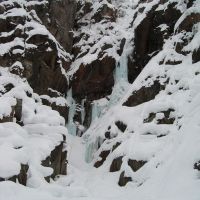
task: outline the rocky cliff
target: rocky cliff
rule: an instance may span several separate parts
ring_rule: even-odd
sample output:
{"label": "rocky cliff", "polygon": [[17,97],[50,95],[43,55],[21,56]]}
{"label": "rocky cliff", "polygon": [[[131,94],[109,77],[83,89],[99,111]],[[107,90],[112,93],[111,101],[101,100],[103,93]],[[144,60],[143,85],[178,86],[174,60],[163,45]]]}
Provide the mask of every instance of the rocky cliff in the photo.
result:
{"label": "rocky cliff", "polygon": [[[59,174],[66,174],[66,162],[67,151],[65,142],[67,133],[65,126],[65,119],[59,115],[67,116],[68,106],[66,99],[64,97],[68,84],[65,74],[70,65],[72,58],[70,54],[72,50],[72,37],[71,30],[73,26],[76,6],[75,2],[67,1],[57,2],[49,1],[1,1],[0,6],[0,33],[0,52],[1,74],[0,79],[1,89],[1,135],[1,139],[3,143],[8,143],[8,147],[13,154],[21,158],[14,161],[12,157],[5,158],[2,153],[0,173],[1,180],[12,180],[23,184],[36,185],[45,178],[47,181]],[[4,140],[3,132],[9,133]],[[6,165],[8,173],[4,174]],[[39,176],[35,171],[41,171]],[[61,17],[68,19],[63,21]],[[12,161],[16,163],[7,164]]]}
{"label": "rocky cliff", "polygon": [[[170,173],[165,185],[170,193],[164,193],[163,197],[173,194],[170,184],[175,175],[178,190],[182,192],[187,185],[178,184],[182,181],[182,173],[175,171],[187,165],[183,170],[191,184],[198,185],[199,178],[194,179],[194,174],[199,172],[199,164],[200,160],[198,144],[199,136],[198,114],[200,85],[199,79],[200,43],[200,5],[198,0],[137,0],[133,1],[119,0],[56,0],[2,0],[0,4],[0,77],[0,130],[2,143],[0,154],[7,149],[12,153],[0,166],[0,179],[3,181],[7,179],[31,186],[37,186],[44,181],[51,182],[59,174],[66,175],[67,155],[66,138],[70,138],[69,134],[80,138],[85,148],[85,160],[99,171],[115,175],[115,182],[120,186],[130,186],[155,191],[162,178],[166,178],[166,171],[171,169],[174,173]],[[13,156],[18,157],[12,168],[7,175],[5,168],[13,160]],[[187,159],[182,158],[187,148]],[[5,139],[5,131],[9,133]],[[33,157],[28,156],[32,151]]]}

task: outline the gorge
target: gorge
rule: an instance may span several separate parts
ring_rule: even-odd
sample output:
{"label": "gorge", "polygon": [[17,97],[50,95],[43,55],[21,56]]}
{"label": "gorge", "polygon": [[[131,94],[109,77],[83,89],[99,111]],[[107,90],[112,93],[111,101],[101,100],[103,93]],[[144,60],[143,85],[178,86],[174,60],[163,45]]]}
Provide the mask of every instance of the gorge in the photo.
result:
{"label": "gorge", "polygon": [[200,0],[0,0],[0,168],[0,199],[23,200],[27,199],[52,200],[72,199],[95,200],[126,199],[147,200],[200,200],[199,188],[200,184],[200,85]]}

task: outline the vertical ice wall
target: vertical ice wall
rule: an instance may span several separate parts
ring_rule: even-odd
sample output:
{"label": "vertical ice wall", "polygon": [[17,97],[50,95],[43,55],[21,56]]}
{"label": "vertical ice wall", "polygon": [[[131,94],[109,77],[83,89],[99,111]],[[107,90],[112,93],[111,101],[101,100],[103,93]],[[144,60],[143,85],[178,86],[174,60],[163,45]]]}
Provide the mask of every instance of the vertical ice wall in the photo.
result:
{"label": "vertical ice wall", "polygon": [[67,100],[69,103],[69,108],[68,121],[67,126],[69,134],[74,135],[75,137],[76,133],[76,125],[73,120],[76,110],[76,104],[72,96],[72,89],[70,89],[67,94]]}
{"label": "vertical ice wall", "polygon": [[[102,116],[108,109],[117,104],[124,95],[128,89],[129,88],[128,77],[128,51],[125,50],[120,58],[120,59],[116,64],[116,68],[114,72],[115,85],[114,85],[112,93],[109,97],[109,101],[105,98],[100,100],[94,101],[92,105],[92,123],[95,123],[95,120]],[[103,139],[99,137],[98,137],[94,140],[90,141],[90,137],[86,139],[86,145],[85,158],[86,162],[91,162],[93,159],[94,153],[98,150],[99,146],[103,143]]]}
{"label": "vertical ice wall", "polygon": [[118,61],[116,66],[115,73],[115,84],[116,84],[122,81],[128,82],[128,73],[127,60],[127,56],[128,56],[125,50],[124,51],[121,57],[120,58],[119,63]]}

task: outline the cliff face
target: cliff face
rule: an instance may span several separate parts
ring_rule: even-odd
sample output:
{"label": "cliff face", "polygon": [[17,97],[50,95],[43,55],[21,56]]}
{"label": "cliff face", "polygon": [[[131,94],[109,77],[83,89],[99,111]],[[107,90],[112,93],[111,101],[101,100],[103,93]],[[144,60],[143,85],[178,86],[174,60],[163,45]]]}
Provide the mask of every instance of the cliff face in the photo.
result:
{"label": "cliff face", "polygon": [[[199,35],[200,14],[198,1],[184,0],[137,0],[133,1],[115,0],[84,1],[62,0],[55,1],[47,0],[5,0],[0,2],[0,100],[0,132],[8,131],[11,136],[18,138],[16,142],[13,138],[8,146],[2,146],[2,151],[6,148],[14,153],[8,158],[13,161],[12,155],[19,156],[15,164],[17,169],[12,171],[4,176],[4,165],[0,166],[0,181],[9,179],[16,182],[35,187],[45,180],[49,182],[59,174],[66,174],[67,154],[66,141],[71,138],[67,133],[67,128],[70,135],[78,136],[85,145],[85,160],[91,164],[100,171],[109,174],[115,174],[115,184],[122,186],[135,186],[138,199],[143,199],[141,191],[151,190],[156,194],[156,189],[162,178],[166,179],[166,186],[168,193],[158,194],[164,198],[173,196],[173,190],[170,185],[176,175],[176,189],[182,192],[187,185],[179,184],[182,179],[182,172],[176,170],[182,168],[187,177],[189,183],[198,185],[198,178],[192,177],[199,169],[198,131],[199,83],[200,40]],[[187,148],[187,160],[181,158]],[[172,169],[173,172],[166,178],[166,171]],[[34,155],[32,160],[28,157],[31,151]],[[37,146],[31,145],[30,141],[36,142]],[[5,160],[5,167],[10,162]]]}
{"label": "cliff face", "polygon": [[[64,118],[59,115],[62,115],[67,118],[68,106],[66,99],[64,97],[68,84],[65,74],[71,62],[72,58],[70,54],[72,50],[72,35],[70,32],[74,24],[74,19],[76,3],[71,1],[61,1],[57,2],[49,1],[1,1],[0,6],[0,33],[0,56],[1,70],[0,75],[1,93],[0,97],[1,101],[1,140],[5,146],[1,153],[1,162],[0,173],[1,181],[8,179],[26,185],[37,185],[41,182],[48,181],[59,174],[66,174],[67,155],[66,142],[67,131]],[[6,149],[13,154],[5,158],[2,153]],[[8,132],[7,136],[3,140],[2,132]],[[52,109],[46,105],[52,106],[53,109],[60,111],[60,114]],[[7,166],[6,174],[4,166]],[[37,171],[43,171],[38,174]],[[18,158],[15,160],[13,156]]]}
{"label": "cliff face", "polygon": [[[181,160],[188,142],[192,144],[197,133],[193,128],[194,122],[190,122],[190,109],[197,104],[198,89],[198,74],[199,41],[198,36],[199,18],[198,1],[154,1],[122,2],[119,6],[119,1],[101,1],[92,3],[88,2],[81,4],[76,27],[74,50],[75,59],[68,74],[72,76],[72,95],[84,112],[74,119],[78,125],[82,123],[87,129],[83,136],[86,141],[86,161],[92,162],[95,167],[118,174],[118,185],[124,186],[131,182],[138,187],[156,189],[148,184],[157,180],[152,174],[164,172],[158,179],[167,179],[164,174],[169,168],[166,160],[170,154],[173,159],[190,166],[184,173],[195,173],[198,165],[199,156],[193,154],[198,148],[188,150],[189,160]],[[177,146],[176,140],[178,135],[183,143],[176,155],[174,153]],[[174,163],[174,170],[181,168],[180,163]],[[186,131],[192,129],[189,142]],[[180,182],[182,175],[178,171],[176,177]],[[171,191],[170,180],[165,186]],[[175,174],[171,173],[171,181]],[[184,187],[180,184],[179,190]]]}

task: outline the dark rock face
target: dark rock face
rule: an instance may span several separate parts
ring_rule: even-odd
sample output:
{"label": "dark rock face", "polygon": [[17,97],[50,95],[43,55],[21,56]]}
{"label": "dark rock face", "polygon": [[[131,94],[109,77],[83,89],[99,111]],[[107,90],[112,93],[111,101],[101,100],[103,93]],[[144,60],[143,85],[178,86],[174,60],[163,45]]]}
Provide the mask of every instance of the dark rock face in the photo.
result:
{"label": "dark rock face", "polygon": [[161,85],[159,81],[155,81],[150,87],[143,87],[140,89],[134,92],[123,105],[126,106],[132,107],[151,100],[155,98],[155,97],[160,91],[164,89],[164,85]]}
{"label": "dark rock face", "polygon": [[[169,39],[176,32],[187,31],[191,31],[194,24],[200,21],[198,14],[189,16],[181,23],[179,28],[175,31],[175,25],[182,15],[181,11],[177,7],[177,3],[171,3],[167,4],[168,0],[161,0],[146,13],[145,7],[142,7],[142,3],[147,3],[152,1],[139,1],[138,9],[133,20],[133,24],[137,17],[144,12],[146,15],[139,25],[134,29],[134,49],[128,60],[128,80],[132,83],[137,77],[143,69],[155,55],[161,51],[166,39]],[[169,80],[163,83],[158,80],[162,77],[155,77],[152,84],[134,91],[123,105],[124,106],[133,107],[154,99],[159,92],[165,89],[165,85],[167,85]],[[157,120],[156,115],[158,113],[149,113],[148,119],[144,119],[144,123],[149,123],[153,121],[156,118],[156,122],[157,125],[166,124],[170,125],[174,123],[176,119],[171,114],[176,111],[171,108],[159,112],[160,114]],[[121,171],[118,184],[121,186],[125,186],[128,182],[133,181],[132,178],[127,175],[127,170],[123,171],[121,166],[124,165],[122,156],[114,158],[110,167],[110,172]],[[148,162],[141,160],[134,160],[129,158],[127,163],[134,173],[139,170]],[[158,64],[176,65],[180,64],[183,60],[171,60],[166,58]],[[187,53],[181,49],[189,43],[183,39],[183,44],[178,44],[175,48],[176,52],[183,55]],[[118,120],[115,124],[120,131],[124,132],[128,126],[122,122]],[[111,132],[109,128],[105,132],[104,136],[105,136],[107,143],[112,142]],[[102,153],[105,153],[105,148],[111,157],[112,153],[115,149],[115,144],[112,148],[110,144],[109,149],[102,147]],[[199,50],[195,50],[193,53],[193,62],[199,62]],[[184,4],[188,7],[192,6],[192,1],[188,1]],[[195,163],[194,168],[199,170],[199,163]],[[102,165],[101,161],[106,162],[102,160],[97,162],[98,167]],[[161,8],[157,9],[160,4],[164,5],[165,9]],[[116,149],[121,144],[119,140],[116,144]],[[166,136],[164,135],[155,135],[158,137]],[[122,43],[122,50],[124,47]],[[151,77],[148,77],[152,81]],[[151,134],[149,131],[147,134]]]}
{"label": "dark rock face", "polygon": [[[0,56],[0,64],[4,67],[9,67],[8,70],[12,73],[22,78],[26,78],[34,91],[40,95],[46,94],[52,97],[58,98],[56,97],[64,96],[68,87],[68,83],[65,74],[71,62],[71,58],[70,54],[72,50],[73,42],[73,37],[71,31],[73,29],[76,10],[76,1],[69,0],[53,1],[49,0],[44,2],[38,1],[31,1],[31,5],[27,0],[24,4],[20,2],[0,1],[4,3],[0,5],[0,13],[4,15],[0,20],[0,43],[3,44],[9,43],[14,45],[6,45],[10,47],[7,51],[3,51]],[[42,165],[53,168],[53,174],[50,176],[53,178],[60,174],[66,175],[67,171],[67,151],[65,150],[65,137],[63,140],[50,154],[46,160],[42,162]],[[16,99],[16,105],[12,107],[12,110],[9,116],[5,116],[0,121],[0,123],[9,122],[15,122],[22,126],[24,125],[22,119],[23,99]],[[25,185],[27,181],[27,176],[29,167],[28,164],[21,164],[21,169],[18,175],[13,176],[9,180]],[[60,106],[55,103],[51,103],[47,101],[43,104],[45,104],[58,111],[67,120],[68,106]],[[11,91],[15,86],[11,83],[4,86],[4,90],[0,91],[0,96]],[[16,12],[15,15],[6,15],[14,8],[24,9],[25,15],[20,12]],[[58,91],[60,95],[53,94],[52,90]],[[27,96],[32,98],[32,93],[27,92]],[[44,177],[49,181],[50,177]],[[4,181],[4,179],[0,177],[0,181]],[[9,34],[1,34],[5,32]]]}
{"label": "dark rock face", "polygon": [[90,126],[92,118],[92,102],[99,99],[103,98],[111,94],[112,93],[112,89],[114,85],[114,77],[113,73],[115,68],[116,62],[114,58],[109,57],[105,57],[101,60],[96,60],[90,64],[84,66],[82,63],[78,70],[73,77],[73,79],[71,83],[72,91],[73,98],[74,98],[79,108],[81,105],[82,100],[84,100],[84,104],[82,110],[83,108],[85,112],[85,116],[84,119],[81,119],[79,110],[75,113],[74,119],[78,124],[82,125],[87,128]]}
{"label": "dark rock face", "polygon": [[129,182],[133,181],[132,180],[132,178],[130,177],[125,176],[125,172],[124,171],[120,174],[119,183],[118,181],[119,186],[123,187],[124,186]]}
{"label": "dark rock face", "polygon": [[183,31],[187,31],[188,32],[192,31],[192,27],[199,22],[200,22],[200,14],[198,13],[192,13],[186,17],[181,23],[178,28],[178,29],[179,32]]}
{"label": "dark rock face", "polygon": [[120,130],[123,132],[126,130],[127,126],[127,125],[120,121],[116,121],[118,122],[115,122],[115,124],[119,129]]}
{"label": "dark rock face", "polygon": [[117,14],[116,10],[113,9],[107,6],[109,5],[105,4],[95,13],[95,15],[91,18],[94,19],[96,23],[97,23],[104,19],[109,19],[109,21],[115,21],[116,19],[116,14]]}
{"label": "dark rock face", "polygon": [[[73,40],[73,36],[71,32],[73,28],[74,24],[77,3],[75,1],[69,0],[54,1],[48,0],[49,3],[46,5],[35,5],[34,8],[32,6],[31,8],[34,9],[42,21],[43,23],[54,36],[58,42],[62,45],[67,52],[71,53]],[[47,13],[49,14],[47,16],[46,12]]]}
{"label": "dark rock face", "polygon": [[[72,35],[70,31],[73,29],[76,6],[76,1],[66,0],[58,1],[50,1],[43,4],[33,4],[24,6],[25,10],[30,13],[27,17],[19,14],[19,16],[10,16],[0,20],[1,27],[0,32],[8,32],[13,31],[13,33],[7,36],[0,36],[0,41],[3,43],[11,42],[17,38],[24,42],[24,44],[20,43],[20,45],[13,46],[10,51],[0,56],[0,62],[2,66],[9,66],[19,60],[24,66],[23,77],[27,78],[34,91],[40,94],[48,94],[48,88],[51,88],[64,94],[68,85],[66,78],[63,74],[62,70],[66,71],[69,67],[71,61],[67,56],[61,57],[59,55],[62,48],[56,43],[54,39],[47,34],[40,34],[40,32],[36,32],[33,34],[29,34],[33,27],[29,27],[28,23],[33,19],[37,22],[37,20],[31,13],[31,10],[35,10],[37,15],[49,31],[60,43],[64,47],[66,51],[70,53],[72,49]],[[14,7],[21,8],[20,4],[16,3],[9,6],[5,6],[1,9],[4,14]],[[27,47],[29,46],[34,46],[31,48]],[[25,25],[28,28],[24,29]]]}
{"label": "dark rock face", "polygon": [[53,168],[53,174],[51,176],[47,177],[45,177],[46,181],[49,182],[51,177],[53,179],[58,175],[66,175],[67,173],[67,159],[66,161],[67,155],[67,151],[63,151],[65,142],[65,138],[64,137],[64,141],[59,144],[44,161],[42,161],[42,165],[46,167],[50,167]]}
{"label": "dark rock face", "polygon": [[121,142],[117,142],[112,148],[112,152],[113,151],[116,149],[120,146]]}
{"label": "dark rock face", "polygon": [[[45,167],[49,167],[53,168],[53,173],[52,175],[48,177],[44,177],[47,182],[50,182],[50,178],[54,178],[53,179],[58,175],[66,175],[67,173],[67,160],[66,162],[67,155],[67,151],[63,151],[63,146],[65,142],[63,140],[60,145],[59,144],[43,162],[42,160],[42,165]],[[26,186],[27,180],[27,175],[29,167],[28,164],[21,164],[21,169],[19,174],[9,178],[9,180],[14,182],[18,182],[23,185]],[[0,181],[5,181],[5,179],[4,178],[0,178]]]}
{"label": "dark rock face", "polygon": [[14,117],[15,117],[18,124],[22,123],[21,122],[22,112],[22,99],[17,99],[17,103],[14,109],[15,109],[14,114],[15,112]]}
{"label": "dark rock face", "polygon": [[[56,102],[53,102],[53,103],[46,99],[40,98],[42,99],[42,103],[45,105],[49,106],[54,110],[58,111],[60,115],[64,118],[66,122],[68,121],[68,117],[69,109],[68,105],[64,104],[66,105],[57,105]],[[60,97],[56,94],[51,93],[51,96],[57,98],[55,97]]]}
{"label": "dark rock face", "polygon": [[114,159],[110,167],[110,172],[115,172],[120,170],[121,168],[123,156],[121,156],[119,157]]}
{"label": "dark rock face", "polygon": [[83,123],[84,126],[88,128],[90,126],[92,119],[92,104],[91,103],[93,102],[89,101],[86,101],[84,104],[85,113],[85,117]]}
{"label": "dark rock face", "polygon": [[[95,162],[94,166],[97,168],[103,165],[103,164],[106,160],[110,153],[111,153],[120,146],[121,143],[120,142],[116,142],[113,146],[111,150],[105,150],[101,151],[101,154],[100,152],[99,157],[100,159]],[[120,156],[122,157],[119,157],[113,160],[113,161],[110,167],[110,172],[119,171],[121,167],[122,163],[122,158],[124,157]]]}
{"label": "dark rock face", "polygon": [[[73,97],[78,108],[85,99],[83,107],[85,114],[84,119],[81,118],[81,111],[77,109],[73,119],[79,125],[83,125],[87,128],[90,126],[92,118],[92,101],[106,97],[111,94],[114,83],[114,72],[116,65],[116,60],[110,56],[105,54],[106,50],[111,49],[114,44],[104,44],[100,47],[97,59],[89,64],[80,64],[79,68],[68,84],[64,73],[69,70],[72,59],[69,55],[59,56],[64,52],[72,53],[74,56],[73,61],[79,58],[83,58],[87,54],[89,50],[82,52],[81,46],[75,46],[82,38],[89,39],[89,34],[83,33],[78,36],[73,38],[71,31],[74,27],[76,31],[88,21],[77,21],[92,11],[92,3],[87,2],[83,5],[73,0],[63,0],[59,1],[47,0],[47,3],[31,5],[24,9],[29,12],[35,11],[37,16],[56,40],[48,35],[37,33],[29,36],[29,33],[33,27],[25,27],[32,19],[36,20],[33,13],[28,16],[10,16],[5,19],[0,19],[0,32],[13,32],[7,37],[0,35],[0,43],[7,43],[12,42],[16,38],[22,39],[24,45],[18,44],[3,55],[0,55],[0,64],[3,66],[10,66],[17,61],[21,62],[25,69],[15,66],[9,70],[13,73],[26,78],[34,90],[39,94],[48,94],[51,98],[56,96],[48,89],[50,88],[59,92],[64,96],[67,89],[71,88]],[[158,4],[151,9],[135,30],[134,34],[134,50],[128,58],[128,78],[130,83],[134,81],[151,58],[155,55],[163,48],[164,40],[168,38],[173,34],[175,24],[181,15],[181,13],[176,7],[176,3],[170,3],[165,10],[157,10]],[[46,159],[42,162],[43,166],[52,167],[54,171],[50,177],[44,177],[48,181],[60,174],[66,174],[66,160],[67,152],[63,151],[64,145],[64,141],[56,147]],[[151,86],[142,88],[132,94],[124,104],[124,106],[135,106],[154,99],[159,92],[165,88],[157,79]],[[111,23],[116,21],[118,12],[113,8],[110,8],[106,3],[91,16],[91,23]],[[191,31],[194,24],[200,22],[200,15],[196,13],[192,13],[182,21],[177,31]],[[17,98],[17,104],[12,109],[10,116],[5,116],[0,122],[11,122],[15,117],[18,124],[23,125],[21,121],[22,111],[22,100]],[[95,167],[100,167],[105,161],[109,154],[117,148],[121,143],[116,141],[110,150],[104,150],[98,155],[101,159],[94,164]],[[50,106],[57,111],[68,121],[69,108],[66,106],[59,106],[44,100],[43,104]],[[22,184],[26,185],[28,165],[22,165],[20,175],[10,178],[14,181],[18,181]],[[165,111],[160,111],[164,114],[164,118],[157,120],[158,124],[174,124],[175,118],[170,118],[170,114],[173,110],[169,110]],[[115,172],[120,170],[123,162],[123,156],[114,159],[110,167],[110,172]],[[134,172],[140,169],[147,161],[138,161],[129,159],[128,164]],[[128,182],[132,181],[132,177],[127,177],[124,170],[119,177],[119,186],[125,186]],[[0,6],[0,13],[2,14],[7,12],[14,7],[22,6],[16,2],[15,4],[8,6]],[[122,55],[126,41],[126,38],[121,38],[119,44],[118,55]],[[193,63],[200,62],[200,49],[193,51]],[[125,132],[127,125],[118,120],[115,124],[121,132]],[[150,113],[148,118],[143,121],[146,123],[152,122],[157,113]],[[109,128],[105,134],[105,139],[112,140],[111,132]],[[5,91],[8,92],[13,88],[12,84],[5,85]],[[176,65],[182,61],[169,61],[165,64]],[[144,11],[146,7],[141,7],[136,13],[134,21],[139,13]],[[76,11],[82,11],[77,18],[75,21]],[[193,0],[188,0],[188,7],[192,6]],[[160,0],[159,4],[165,4],[168,0]],[[199,163],[195,163],[194,168],[199,170]],[[78,128],[77,133],[81,136],[83,133]],[[94,43],[90,42],[89,48],[93,47]],[[138,3],[152,2],[142,0]],[[18,25],[20,25],[27,28],[19,28]],[[37,48],[27,48],[32,45]],[[181,49],[178,43],[177,50],[179,47],[182,54]],[[164,24],[167,28],[162,28]],[[114,27],[110,26],[110,30]]]}
{"label": "dark rock face", "polygon": [[29,168],[28,165],[23,165],[22,163],[20,173],[17,177],[18,182],[23,185],[26,186],[27,179],[27,175],[28,169]]}
{"label": "dark rock face", "polygon": [[16,123],[20,124],[21,126],[22,121],[21,123],[22,111],[22,99],[16,99],[16,103],[17,102],[15,106],[12,106],[12,110],[9,116],[4,116],[1,120],[0,118],[0,123],[9,122],[13,122],[14,120],[15,119],[16,119]]}
{"label": "dark rock face", "polygon": [[[63,136],[63,142],[60,143],[50,154],[42,163],[43,166],[49,167],[53,168],[53,174],[49,177],[45,177],[45,179],[49,182],[51,177],[52,178],[54,179],[57,175],[66,175],[67,173],[67,150],[63,151],[65,143],[65,136]],[[16,99],[17,102],[15,106],[12,107],[12,110],[9,116],[7,116],[0,120],[0,123],[9,122],[14,122],[14,119],[16,119],[16,123],[20,124],[18,125],[23,125],[23,122],[21,121],[22,113],[22,99]],[[18,182],[23,185],[26,185],[27,180],[27,176],[28,168],[29,168],[28,164],[21,164],[21,169],[19,174],[9,178],[9,180],[14,182]],[[0,181],[5,181],[5,179],[0,177]]]}
{"label": "dark rock face", "polygon": [[58,111],[61,116],[64,117],[64,118],[67,123],[68,119],[69,107],[67,105],[63,106],[59,105],[56,105],[56,103],[52,103],[50,106],[53,108],[51,109]]}
{"label": "dark rock face", "polygon": [[[158,11],[155,9],[159,6],[158,5],[154,6],[151,10],[135,30],[135,37],[134,41],[135,47],[132,57],[133,58],[129,58],[129,66],[128,64],[129,72],[128,77],[130,82],[133,82],[135,79],[137,77],[144,67],[154,55],[158,53],[162,48],[164,43],[164,39],[170,38],[168,37],[172,34],[173,34],[175,24],[181,15],[181,12],[175,8],[175,4],[169,4],[166,10],[164,11],[162,10]],[[166,25],[167,28],[162,30],[162,25]],[[159,3],[163,4],[167,2],[166,1],[162,1]]]}
{"label": "dark rock face", "polygon": [[[164,115],[165,116],[161,119],[158,119],[157,122],[157,124],[173,124],[175,120],[175,118],[171,117],[170,118],[170,113],[176,111],[173,109],[169,109],[165,111],[161,111],[158,113],[163,113]],[[156,113],[150,113],[148,118],[146,119],[144,119],[144,123],[148,123],[153,121],[155,119],[156,115]]]}
{"label": "dark rock face", "polygon": [[109,57],[105,57],[105,58],[101,60],[97,60],[93,62],[89,65],[83,66],[85,65],[81,65],[74,77],[75,77],[72,83],[72,87],[73,95],[76,99],[76,97],[81,98],[87,97],[88,100],[94,100],[102,98],[108,95],[112,92],[112,88],[114,84],[113,70],[115,69],[115,59]]}
{"label": "dark rock face", "polygon": [[108,151],[102,151],[99,156],[100,158],[101,156],[101,160],[96,162],[94,165],[96,168],[100,167],[104,162],[109,154],[110,153],[109,149]]}
{"label": "dark rock face", "polygon": [[199,172],[200,170],[200,161],[194,164],[194,169],[198,170]]}
{"label": "dark rock face", "polygon": [[[106,97],[112,93],[112,89],[114,85],[114,73],[116,65],[116,61],[114,57],[107,52],[115,46],[111,42],[103,41],[104,36],[107,37],[106,32],[114,28],[112,24],[116,21],[117,17],[117,11],[114,7],[108,5],[111,3],[111,1],[106,2],[98,1],[92,3],[88,1],[79,1],[77,5],[77,13],[74,28],[77,34],[74,35],[73,46],[72,52],[74,56],[73,62],[74,60],[75,64],[78,59],[78,69],[72,78],[72,81],[70,81],[69,88],[71,88],[73,97],[78,107],[83,107],[85,114],[84,120],[80,118],[80,112],[76,110],[76,113],[74,117],[74,121],[78,124],[85,127],[85,129],[89,128],[92,118],[92,106],[94,100],[98,100],[102,98]],[[108,24],[106,29],[99,34],[97,30],[97,35],[100,35],[96,42],[91,40],[92,36],[85,30],[89,30],[90,26],[94,26],[99,24]],[[126,40],[123,40],[119,50],[117,47],[114,51],[118,51],[117,54],[121,54]],[[91,57],[96,55],[97,59],[91,61],[85,58],[85,56],[90,59],[90,54],[91,52]],[[98,6],[96,11],[94,6]],[[84,99],[84,105],[81,103]],[[93,52],[89,51],[94,48]],[[98,42],[101,45],[97,45]],[[108,25],[111,24],[111,27]]]}
{"label": "dark rock face", "polygon": [[[7,180],[12,181],[16,183],[17,182],[25,186],[26,186],[27,181],[27,177],[28,167],[29,169],[28,165],[21,164],[21,169],[19,174],[12,177]],[[0,182],[2,181],[6,181],[6,179],[0,177]]]}
{"label": "dark rock face", "polygon": [[50,158],[50,163],[51,163],[50,165],[54,170],[53,174],[50,176],[53,178],[57,177],[55,176],[61,174],[63,175],[66,175],[67,166],[67,162],[66,160],[67,156],[67,152],[62,150],[64,149],[63,148],[64,142],[63,142],[55,148],[51,153]]}
{"label": "dark rock face", "polygon": [[[58,63],[58,60],[51,60],[54,59],[56,55],[57,57],[57,52],[53,53],[55,54],[50,55],[43,53],[42,57],[38,57],[41,55],[35,56],[38,54],[34,53],[35,57],[34,55],[29,62],[31,67],[31,71],[29,72],[26,70],[27,73],[30,73],[30,77],[28,79],[29,82],[36,92],[40,94],[49,94],[48,92],[48,88],[51,88],[58,91],[62,93],[65,93],[67,87],[67,83],[66,79],[62,74]],[[45,58],[50,59],[50,62],[52,62],[52,66],[46,65],[48,64],[44,62]]]}
{"label": "dark rock face", "polygon": [[192,55],[193,63],[199,62],[200,60],[200,47],[199,49],[194,51]]}
{"label": "dark rock face", "polygon": [[[146,162],[147,161],[140,161],[129,159],[128,162],[128,164],[134,172],[138,171]],[[132,181],[132,178],[125,175],[125,171],[124,171],[122,172],[121,172],[118,183],[120,187],[121,186],[125,186],[127,183]]]}
{"label": "dark rock face", "polygon": [[140,161],[129,159],[128,162],[128,164],[134,172],[138,171],[146,162],[147,161]]}

